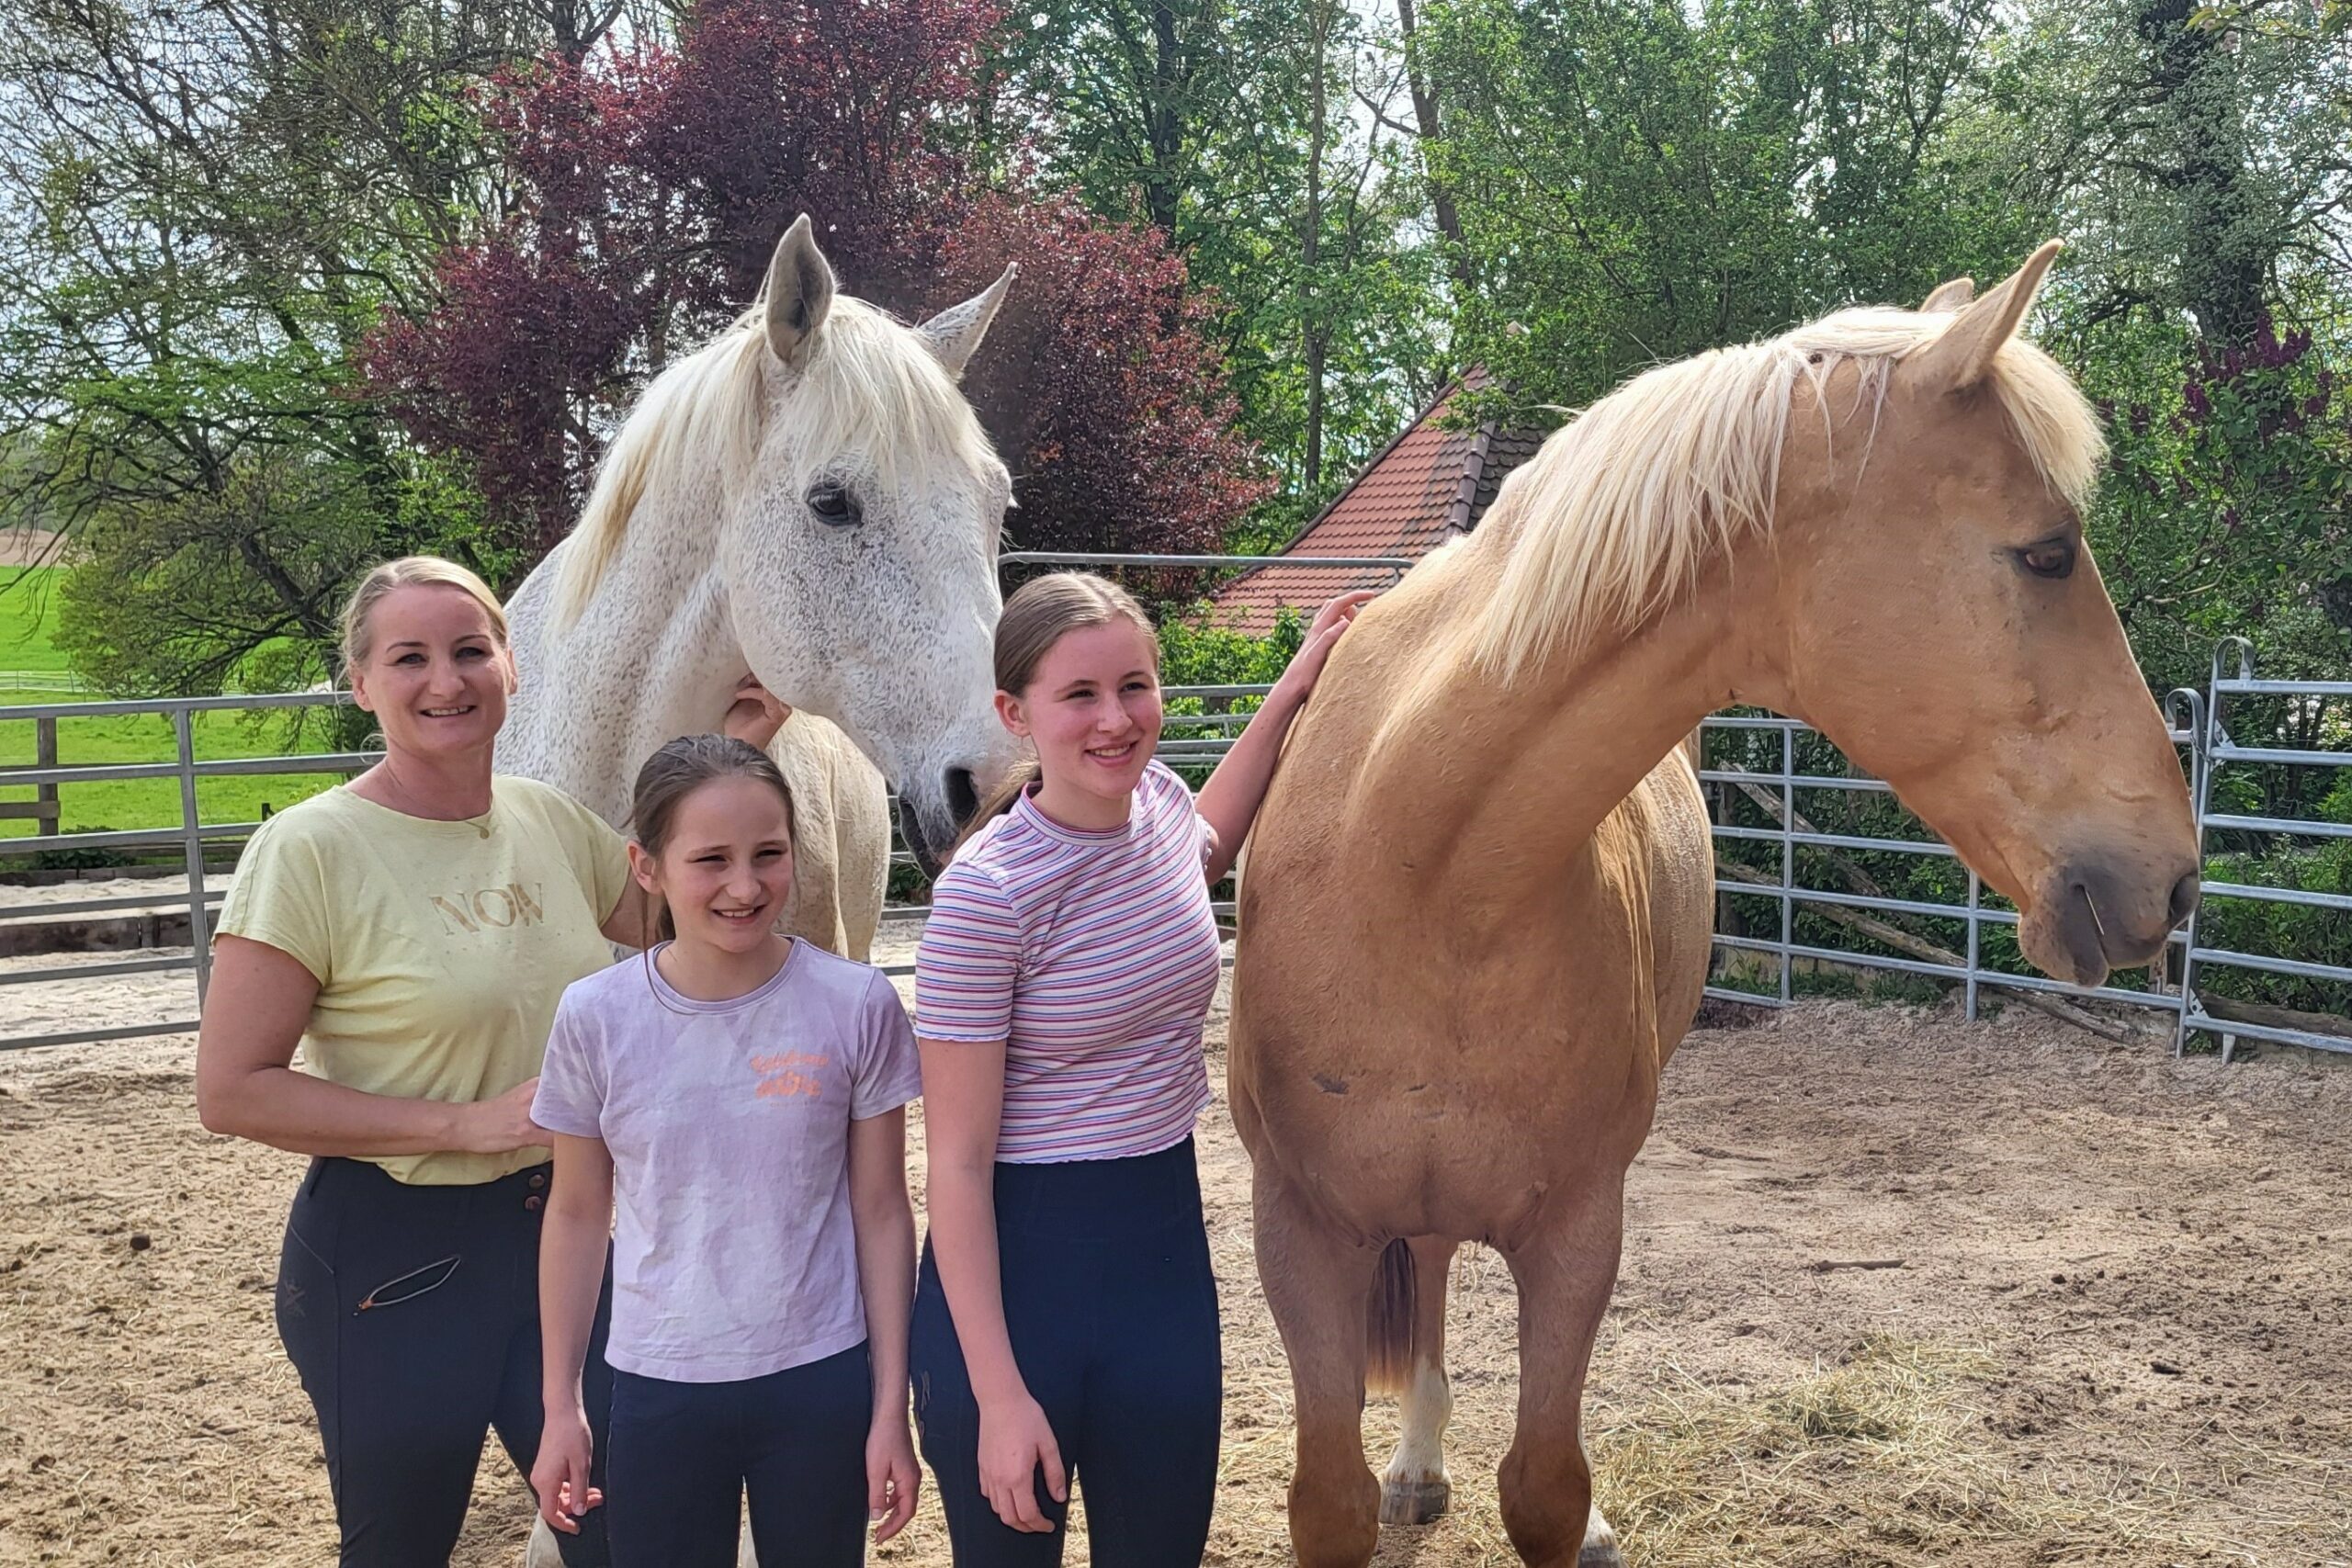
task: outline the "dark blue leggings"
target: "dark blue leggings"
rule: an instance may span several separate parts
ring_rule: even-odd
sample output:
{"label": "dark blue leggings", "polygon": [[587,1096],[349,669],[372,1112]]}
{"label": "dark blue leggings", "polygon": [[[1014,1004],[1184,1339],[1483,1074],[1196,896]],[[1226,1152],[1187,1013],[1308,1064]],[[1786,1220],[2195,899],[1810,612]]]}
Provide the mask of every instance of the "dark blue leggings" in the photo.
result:
{"label": "dark blue leggings", "polygon": [[[447,1562],[462,1529],[487,1429],[495,1429],[514,1464],[527,1476],[540,1441],[542,1405],[537,1272],[540,1228],[552,1170],[546,1165],[477,1185],[404,1185],[373,1164],[347,1158],[315,1158],[289,1213],[276,1292],[276,1316],[285,1348],[315,1407],[340,1529],[342,1568],[410,1568]],[[610,1399],[604,1355],[611,1292],[609,1270],[596,1313],[583,1375],[583,1393],[597,1450],[594,1474],[602,1483],[605,1414]],[[568,1568],[600,1568],[608,1561],[601,1510],[584,1517],[581,1533],[556,1538]]]}
{"label": "dark blue leggings", "polygon": [[[1015,1359],[1027,1387],[1046,1414],[1086,1511],[1093,1562],[1106,1568],[1197,1568],[1205,1548],[1216,1479],[1222,1392],[1220,1326],[1192,1140],[1162,1153],[1123,1159],[994,1167],[994,1192],[1004,1309]],[[1055,1503],[1039,1482],[1037,1498],[1057,1529],[1032,1535],[1002,1524],[978,1486],[978,1410],[929,1245],[925,1244],[913,1322],[912,1359],[922,1451],[938,1484],[956,1568],[1049,1568],[1061,1562],[1067,1505]]]}
{"label": "dark blue leggings", "polygon": [[740,1519],[747,1495],[752,1540],[762,1568],[854,1568],[864,1561],[867,1488],[865,1452],[873,1410],[869,1354],[863,1344],[823,1359],[754,1379],[710,1383],[673,1382],[614,1371],[605,1514],[615,1568],[736,1568]]}

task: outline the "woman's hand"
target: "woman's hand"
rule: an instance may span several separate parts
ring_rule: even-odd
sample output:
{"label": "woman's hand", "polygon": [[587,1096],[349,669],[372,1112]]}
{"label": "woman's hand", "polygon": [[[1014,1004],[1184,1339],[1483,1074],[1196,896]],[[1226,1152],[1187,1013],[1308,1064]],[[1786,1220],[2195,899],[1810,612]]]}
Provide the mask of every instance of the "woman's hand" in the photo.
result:
{"label": "woman's hand", "polygon": [[873,1539],[877,1545],[890,1540],[911,1518],[915,1511],[922,1480],[906,1415],[878,1416],[870,1428],[865,1455],[870,1521],[876,1524]]}
{"label": "woman's hand", "polygon": [[1379,596],[1379,590],[1362,590],[1346,592],[1329,601],[1318,612],[1303,642],[1276,683],[1276,692],[1295,702],[1304,701],[1318,680],[1330,651],[1363,605]]}
{"label": "woman's hand", "polygon": [[979,1453],[979,1485],[1000,1518],[1010,1528],[1031,1533],[1050,1532],[1057,1527],[1043,1512],[1035,1497],[1035,1475],[1042,1465],[1047,1492],[1057,1502],[1068,1501],[1067,1473],[1050,1424],[1035,1400],[1024,1392],[1015,1401],[980,1406]]}
{"label": "woman's hand", "polygon": [[565,1410],[548,1410],[529,1481],[539,1499],[541,1516],[553,1529],[568,1534],[579,1534],[578,1517],[602,1504],[603,1495],[590,1484],[593,1442],[588,1419],[576,1400]]}
{"label": "woman's hand", "polygon": [[730,738],[741,739],[764,752],[792,712],[791,708],[771,694],[753,674],[746,674],[737,686],[731,705],[722,722],[722,731]]}
{"label": "woman's hand", "polygon": [[532,1121],[531,1114],[538,1081],[537,1076],[492,1099],[466,1105],[463,1111],[462,1131],[458,1146],[461,1153],[497,1154],[549,1144],[549,1134]]}

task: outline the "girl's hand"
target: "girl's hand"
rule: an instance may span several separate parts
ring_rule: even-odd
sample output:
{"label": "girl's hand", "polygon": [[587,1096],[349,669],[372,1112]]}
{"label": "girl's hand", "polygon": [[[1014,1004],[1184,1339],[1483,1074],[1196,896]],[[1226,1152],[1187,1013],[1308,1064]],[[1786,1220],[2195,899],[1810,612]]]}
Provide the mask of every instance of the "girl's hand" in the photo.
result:
{"label": "girl's hand", "polygon": [[549,1410],[545,1425],[529,1480],[539,1499],[541,1516],[553,1529],[569,1534],[579,1534],[578,1517],[603,1503],[602,1492],[590,1485],[593,1438],[584,1412],[575,1401],[568,1410]]}
{"label": "girl's hand", "polygon": [[911,1519],[916,1508],[922,1476],[905,1414],[878,1417],[870,1429],[865,1456],[870,1520],[876,1524],[873,1538],[876,1545],[888,1541]]}
{"label": "girl's hand", "polygon": [[754,675],[747,674],[737,685],[731,705],[722,722],[722,732],[764,751],[793,712],[790,707],[773,695]]}
{"label": "girl's hand", "polygon": [[1037,1472],[1042,1465],[1047,1492],[1057,1502],[1068,1501],[1067,1473],[1050,1424],[1035,1400],[1025,1393],[1006,1404],[980,1406],[979,1485],[1000,1518],[1010,1528],[1031,1533],[1051,1532],[1056,1527],[1039,1507],[1035,1490]]}
{"label": "girl's hand", "polygon": [[1293,657],[1276,686],[1295,701],[1304,701],[1317,682],[1331,649],[1363,605],[1380,595],[1378,590],[1360,590],[1340,595],[1328,602],[1317,614],[1297,652]]}

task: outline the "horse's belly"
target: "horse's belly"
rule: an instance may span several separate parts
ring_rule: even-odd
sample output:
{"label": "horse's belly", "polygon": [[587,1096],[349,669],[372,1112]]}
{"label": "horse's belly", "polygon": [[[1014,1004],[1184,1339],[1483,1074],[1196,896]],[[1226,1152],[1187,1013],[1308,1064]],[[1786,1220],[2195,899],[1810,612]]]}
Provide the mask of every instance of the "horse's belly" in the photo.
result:
{"label": "horse's belly", "polygon": [[1231,1063],[1235,1115],[1254,1159],[1268,1163],[1360,1234],[1493,1237],[1551,1193],[1623,1170],[1645,1136],[1655,1101],[1657,1043],[1635,1037],[1651,1011],[1631,994],[1645,975],[1579,985],[1574,974],[1553,969],[1537,984],[1506,989],[1385,964],[1382,977],[1302,973],[1276,955],[1254,969],[1245,953],[1236,1000]]}

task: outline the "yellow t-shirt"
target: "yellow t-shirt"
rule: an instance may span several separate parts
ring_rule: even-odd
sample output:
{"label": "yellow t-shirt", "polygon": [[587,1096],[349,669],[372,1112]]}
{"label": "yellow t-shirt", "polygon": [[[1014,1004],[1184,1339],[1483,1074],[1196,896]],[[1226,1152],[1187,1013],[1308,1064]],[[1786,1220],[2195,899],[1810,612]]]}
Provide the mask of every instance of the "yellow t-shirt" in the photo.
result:
{"label": "yellow t-shirt", "polygon": [[[218,930],[285,951],[317,976],[321,987],[300,1045],[305,1068],[331,1081],[371,1093],[456,1102],[492,1099],[538,1074],[557,1002],[568,985],[609,964],[613,953],[598,929],[625,890],[628,867],[623,836],[559,790],[525,778],[499,776],[488,815],[457,822],[412,818],[338,787],[303,801],[265,822],[250,841],[224,904]],[[373,1158],[398,1180],[426,1185],[487,1182],[549,1157],[542,1147],[490,1155],[447,1152]]]}

